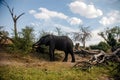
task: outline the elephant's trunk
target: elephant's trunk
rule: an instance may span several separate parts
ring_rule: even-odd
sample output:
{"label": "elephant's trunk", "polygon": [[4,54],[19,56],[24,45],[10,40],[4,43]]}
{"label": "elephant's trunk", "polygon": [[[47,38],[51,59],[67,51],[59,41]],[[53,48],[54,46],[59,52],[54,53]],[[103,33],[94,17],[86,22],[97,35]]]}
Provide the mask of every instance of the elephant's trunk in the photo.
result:
{"label": "elephant's trunk", "polygon": [[33,43],[32,48],[37,48],[39,46],[34,44]]}

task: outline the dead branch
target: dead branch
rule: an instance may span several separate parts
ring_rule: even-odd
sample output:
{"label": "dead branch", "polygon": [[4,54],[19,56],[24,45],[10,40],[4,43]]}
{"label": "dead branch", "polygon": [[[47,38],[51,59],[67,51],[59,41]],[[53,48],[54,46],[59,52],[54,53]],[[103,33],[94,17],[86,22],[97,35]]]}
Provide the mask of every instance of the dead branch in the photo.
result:
{"label": "dead branch", "polygon": [[14,8],[10,8],[8,4],[5,0],[3,0],[2,5],[6,6],[8,9],[10,13],[14,23],[14,30],[15,38],[19,37],[17,35],[17,21],[21,16],[25,14],[26,13],[21,13],[20,15],[16,16],[14,12]]}

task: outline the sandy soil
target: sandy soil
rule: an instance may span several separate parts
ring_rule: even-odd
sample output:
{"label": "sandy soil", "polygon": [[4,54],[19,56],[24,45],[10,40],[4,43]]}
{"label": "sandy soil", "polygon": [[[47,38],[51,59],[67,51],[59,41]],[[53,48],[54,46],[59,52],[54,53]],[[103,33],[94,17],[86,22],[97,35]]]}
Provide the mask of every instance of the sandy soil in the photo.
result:
{"label": "sandy soil", "polygon": [[67,68],[65,67],[69,68],[73,67],[76,63],[76,62],[88,60],[86,58],[82,58],[77,55],[75,55],[76,61],[75,63],[71,63],[71,57],[69,54],[68,61],[69,62],[62,62],[62,61],[64,57],[64,52],[62,58],[59,60],[52,62],[48,61],[50,60],[39,59],[38,57],[31,55],[26,56],[22,56],[18,54],[9,54],[4,51],[0,51],[0,66],[6,66],[4,65],[13,66],[18,66],[33,67],[46,68],[51,69],[55,69],[56,67],[54,66],[59,66],[59,68],[63,67]]}
{"label": "sandy soil", "polygon": [[[61,68],[67,69],[65,68],[71,68],[78,62],[85,61],[89,59],[87,58],[83,58],[76,54],[75,56],[76,60],[76,62],[75,63],[71,63],[71,57],[69,54],[68,61],[69,62],[62,62],[62,61],[64,57],[64,53],[63,56],[63,58],[62,59],[52,62],[51,62],[48,60],[44,60],[43,58],[41,59],[35,56],[31,55],[26,56],[22,56],[18,54],[9,54],[4,51],[1,51],[0,49],[0,66],[14,66],[25,67],[29,68],[27,67],[34,67],[47,70],[54,70],[52,69],[57,70],[61,70]],[[104,76],[105,77],[101,77],[101,80],[109,80],[109,78]]]}

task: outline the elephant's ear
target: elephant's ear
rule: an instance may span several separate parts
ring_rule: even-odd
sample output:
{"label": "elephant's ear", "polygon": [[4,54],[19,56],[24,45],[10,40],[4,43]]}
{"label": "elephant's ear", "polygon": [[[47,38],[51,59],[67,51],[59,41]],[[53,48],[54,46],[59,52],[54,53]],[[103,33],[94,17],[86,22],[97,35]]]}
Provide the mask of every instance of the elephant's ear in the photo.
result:
{"label": "elephant's ear", "polygon": [[48,35],[44,37],[44,41],[46,46],[49,45],[52,39],[52,35]]}

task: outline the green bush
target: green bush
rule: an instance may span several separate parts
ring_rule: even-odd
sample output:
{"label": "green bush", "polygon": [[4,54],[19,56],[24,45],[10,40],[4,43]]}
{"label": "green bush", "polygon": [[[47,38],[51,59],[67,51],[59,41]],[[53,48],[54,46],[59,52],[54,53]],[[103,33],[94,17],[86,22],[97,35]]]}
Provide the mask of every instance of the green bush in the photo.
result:
{"label": "green bush", "polygon": [[26,29],[22,29],[21,35],[17,38],[14,38],[13,41],[14,41],[13,46],[12,44],[10,48],[9,46],[9,51],[13,53],[29,53],[31,51],[34,37],[33,30],[33,28],[29,27],[24,28]]}
{"label": "green bush", "polygon": [[105,51],[105,52],[109,50],[107,49],[110,49],[110,46],[106,43],[104,42],[100,42],[98,45],[99,49]]}
{"label": "green bush", "polygon": [[106,52],[110,49],[110,47],[107,43],[103,42],[101,42],[97,45],[91,45],[90,48],[93,49],[97,49],[102,50]]}

